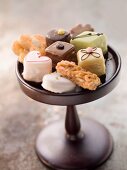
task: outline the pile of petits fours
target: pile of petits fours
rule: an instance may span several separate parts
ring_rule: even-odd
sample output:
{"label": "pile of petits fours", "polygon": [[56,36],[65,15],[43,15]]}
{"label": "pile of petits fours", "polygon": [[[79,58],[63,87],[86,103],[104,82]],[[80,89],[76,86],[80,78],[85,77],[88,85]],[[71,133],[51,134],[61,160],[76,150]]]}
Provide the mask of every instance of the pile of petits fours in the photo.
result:
{"label": "pile of petits fours", "polygon": [[28,83],[33,82],[40,83],[41,87],[46,90],[51,92],[58,93],[73,92],[78,86],[78,88],[90,90],[96,90],[101,83],[100,77],[106,74],[105,57],[105,53],[106,55],[108,51],[107,44],[107,40],[105,34],[101,33],[95,32],[91,25],[87,24],[83,25],[84,24],[78,24],[69,31],[62,29],[53,29],[48,32],[46,36],[38,34],[32,35],[21,35],[20,38],[13,43],[12,48],[13,52],[18,56],[18,61],[23,64],[23,71],[22,75],[24,80]]}

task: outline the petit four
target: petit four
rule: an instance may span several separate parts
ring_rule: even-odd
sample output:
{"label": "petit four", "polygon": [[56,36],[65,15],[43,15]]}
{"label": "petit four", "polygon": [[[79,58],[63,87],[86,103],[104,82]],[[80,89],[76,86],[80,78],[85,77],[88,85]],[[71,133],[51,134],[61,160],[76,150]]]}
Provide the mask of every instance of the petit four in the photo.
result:
{"label": "petit four", "polygon": [[75,54],[75,50],[74,45],[71,44],[66,42],[58,41],[54,43],[45,49],[46,53],[46,55],[52,59],[53,68],[55,68],[56,64],[62,60],[67,60],[72,61],[76,60],[76,56],[73,54]]}
{"label": "petit four", "polygon": [[54,30],[49,31],[46,36],[46,41],[48,46],[52,44],[57,41],[71,42],[70,41],[71,37],[69,32],[68,32],[63,29],[57,29],[59,30],[54,29]]}
{"label": "petit four", "polygon": [[93,47],[87,47],[89,48],[79,50],[77,54],[78,64],[78,65],[86,70],[96,74],[98,76],[104,75],[106,73],[105,62],[105,61],[101,48],[95,48],[97,47],[91,48]]}
{"label": "petit four", "polygon": [[89,47],[96,47],[101,48],[104,54],[106,53],[108,49],[107,48],[107,44],[106,37],[103,33],[99,33],[88,31],[86,31],[80,34],[75,37],[72,38],[70,42],[72,44],[75,46],[76,50],[77,51],[81,49],[83,49]]}
{"label": "petit four", "polygon": [[49,57],[45,56],[42,56],[40,52],[36,51],[32,51],[30,52],[26,55],[24,59],[24,63],[23,78],[28,81],[38,82],[42,82],[42,79],[44,75],[52,72],[52,61]]}
{"label": "petit four", "polygon": [[13,43],[12,49],[14,53],[18,56],[18,61],[23,63],[23,71],[22,75],[25,80],[38,83],[42,83],[42,87],[47,90],[53,92],[57,93],[61,93],[70,91],[75,90],[75,92],[82,89],[82,88],[90,90],[96,90],[99,85],[105,80],[106,74],[106,66],[105,62],[107,59],[109,54],[108,52],[107,39],[104,33],[100,33],[94,32],[94,28],[89,24],[78,24],[69,31],[65,31],[64,29],[54,29],[48,32],[46,36],[42,36],[38,34],[30,36],[31,35],[21,35],[19,39]]}
{"label": "petit four", "polygon": [[59,73],[53,72],[55,73],[47,74],[43,77],[42,86],[43,88],[47,90],[52,92],[59,93],[68,92],[74,90],[76,86],[76,84],[75,84],[70,80],[64,77],[62,77]]}
{"label": "petit four", "polygon": [[37,50],[38,51],[42,54],[40,55],[45,55],[46,41],[45,37],[37,34],[38,35],[29,36],[31,35],[20,35],[22,36],[18,39],[20,40],[15,41],[12,46],[12,49],[13,51],[18,57],[19,62],[23,63],[24,58],[29,51]]}
{"label": "petit four", "polygon": [[96,89],[101,83],[100,78],[95,74],[88,71],[86,71],[79,66],[78,66],[73,62],[66,61],[62,60],[64,61],[59,62],[56,67],[57,72],[61,74],[62,76],[67,78],[79,86],[85,89],[93,90],[97,90]]}
{"label": "petit four", "polygon": [[84,24],[86,25],[80,24],[77,25],[70,30],[71,36],[74,37],[85,31],[94,31],[94,27],[93,29],[92,26],[89,24]]}

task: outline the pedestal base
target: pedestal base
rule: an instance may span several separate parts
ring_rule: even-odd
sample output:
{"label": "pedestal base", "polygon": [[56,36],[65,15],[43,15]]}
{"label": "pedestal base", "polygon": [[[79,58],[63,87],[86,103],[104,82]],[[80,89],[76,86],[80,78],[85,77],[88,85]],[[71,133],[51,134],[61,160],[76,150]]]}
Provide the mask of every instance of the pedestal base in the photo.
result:
{"label": "pedestal base", "polygon": [[50,124],[43,129],[39,135],[36,142],[36,150],[37,154],[42,162],[49,167],[54,169],[61,170],[67,169],[68,170],[88,170],[92,169],[92,170],[96,167],[100,165],[105,161],[106,161],[111,154],[112,153],[113,145],[112,137],[111,136],[107,129],[101,124],[93,120],[87,119],[81,121],[81,126],[82,131],[77,140],[70,140],[66,135],[66,134],[63,121],[57,121]]}

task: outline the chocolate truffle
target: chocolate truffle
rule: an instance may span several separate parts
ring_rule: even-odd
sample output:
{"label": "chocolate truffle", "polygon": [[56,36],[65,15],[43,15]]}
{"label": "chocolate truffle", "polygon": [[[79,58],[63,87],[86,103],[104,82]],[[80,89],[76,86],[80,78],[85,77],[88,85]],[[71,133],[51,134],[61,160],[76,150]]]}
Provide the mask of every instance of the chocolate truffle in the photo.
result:
{"label": "chocolate truffle", "polygon": [[107,46],[107,42],[105,34],[101,33],[98,33],[89,31],[86,31],[82,33],[71,39],[70,43],[74,45],[76,50],[77,51],[81,49],[83,49],[89,47],[97,47],[102,49],[104,55],[105,53],[106,55],[107,49],[108,51]]}
{"label": "chocolate truffle", "polygon": [[74,61],[76,57],[74,54],[75,54],[75,50],[74,45],[71,44],[66,42],[58,41],[54,43],[45,49],[46,53],[47,56],[52,59],[53,68],[55,68],[56,64],[62,60]]}
{"label": "chocolate truffle", "polygon": [[56,29],[52,30],[51,31],[47,33],[46,40],[47,46],[48,46],[57,41],[71,42],[70,41],[71,37],[69,32],[68,32],[63,29],[54,30]]}

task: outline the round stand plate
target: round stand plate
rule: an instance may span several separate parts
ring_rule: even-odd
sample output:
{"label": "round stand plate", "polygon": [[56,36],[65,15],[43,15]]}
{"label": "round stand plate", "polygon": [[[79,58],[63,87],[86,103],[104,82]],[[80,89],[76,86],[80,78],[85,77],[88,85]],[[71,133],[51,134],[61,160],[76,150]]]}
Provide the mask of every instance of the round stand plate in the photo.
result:
{"label": "round stand plate", "polygon": [[26,95],[35,100],[40,102],[55,105],[64,105],[62,106],[71,105],[75,105],[87,103],[98,99],[106,95],[110,92],[115,88],[119,81],[121,65],[121,59],[119,54],[109,46],[108,47],[108,53],[106,61],[106,77],[104,77],[101,79],[102,83],[97,89],[93,91],[87,90],[82,89],[81,91],[76,91],[76,90],[72,92],[62,93],[62,94],[50,92],[42,88],[41,83],[29,82],[25,81],[22,76],[23,68],[23,64],[19,62],[17,62],[16,71],[17,77],[21,88]]}
{"label": "round stand plate", "polygon": [[88,170],[93,169],[101,164],[108,159],[108,158],[111,154],[113,149],[113,143],[111,135],[105,127],[99,123],[93,120],[87,119],[86,119],[81,122],[82,124],[82,130],[81,134],[86,134],[82,137],[79,137],[78,140],[69,140],[66,135],[66,133],[64,129],[64,125],[63,121],[57,121],[52,123],[42,130],[37,139],[36,144],[36,151],[41,161],[50,168],[62,170],[66,169],[69,170]]}

